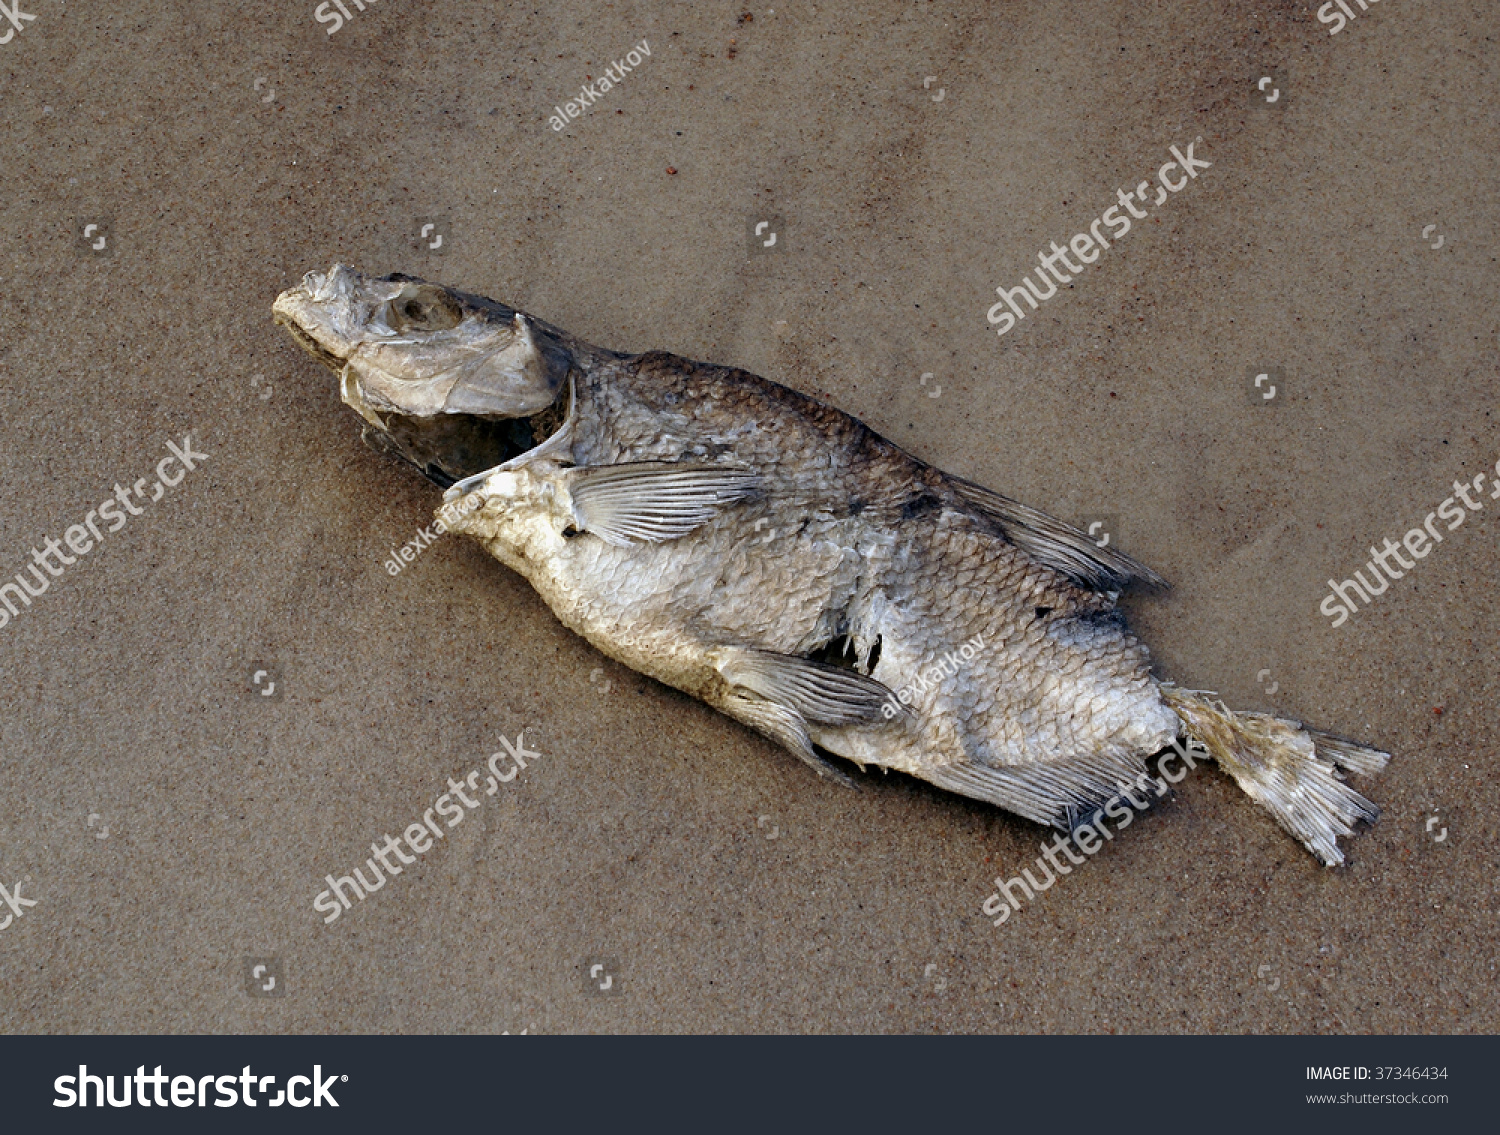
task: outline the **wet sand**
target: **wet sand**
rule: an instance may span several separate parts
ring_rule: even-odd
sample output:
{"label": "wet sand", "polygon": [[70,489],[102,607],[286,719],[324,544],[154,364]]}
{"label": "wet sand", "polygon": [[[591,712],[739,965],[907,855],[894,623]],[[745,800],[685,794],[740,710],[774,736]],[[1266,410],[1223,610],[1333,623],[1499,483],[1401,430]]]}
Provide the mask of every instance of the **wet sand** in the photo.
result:
{"label": "wet sand", "polygon": [[[1476,1032],[1496,1029],[1497,502],[1489,502],[1339,628],[1318,610],[1328,590],[1496,461],[1496,57],[1486,5],[1381,3],[1331,37],[1309,3],[904,5],[530,7],[381,0],[328,36],[311,4],[71,5],[34,0],[31,20],[0,51],[4,267],[0,269],[0,576],[10,577],[122,486],[146,481],[184,435],[208,458],[94,545],[0,630],[0,881],[35,902],[0,933],[0,1028],[8,1032]],[[833,402],[925,459],[1085,527],[1094,522],[1175,586],[1125,603],[1163,676],[1389,749],[1391,767],[1366,789],[1385,815],[1328,871],[1210,767],[997,929],[979,910],[996,879],[1034,864],[1044,829],[895,774],[842,790],[731,721],[598,655],[475,543],[441,538],[393,577],[383,563],[431,521],[437,490],[365,445],[331,378],[269,321],[276,293],[336,258],[370,272],[405,271],[507,301],[598,344],[737,364]],[[985,318],[996,296],[1189,143],[1210,166],[1002,337]],[[399,876],[325,925],[317,895],[518,734],[540,755]],[[560,132],[546,118],[644,39],[651,54]],[[1251,377],[1274,370],[1281,383],[1268,402]]]}

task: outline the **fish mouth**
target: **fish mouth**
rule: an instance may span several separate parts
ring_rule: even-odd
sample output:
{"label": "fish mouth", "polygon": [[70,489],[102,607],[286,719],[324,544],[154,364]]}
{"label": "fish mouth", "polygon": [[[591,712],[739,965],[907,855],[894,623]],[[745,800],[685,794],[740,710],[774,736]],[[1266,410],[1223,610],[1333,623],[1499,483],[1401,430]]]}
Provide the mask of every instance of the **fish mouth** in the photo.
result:
{"label": "fish mouth", "polygon": [[347,361],[325,347],[293,318],[278,312],[274,317],[275,324],[282,326],[289,332],[294,340],[315,358],[336,373],[341,372]]}

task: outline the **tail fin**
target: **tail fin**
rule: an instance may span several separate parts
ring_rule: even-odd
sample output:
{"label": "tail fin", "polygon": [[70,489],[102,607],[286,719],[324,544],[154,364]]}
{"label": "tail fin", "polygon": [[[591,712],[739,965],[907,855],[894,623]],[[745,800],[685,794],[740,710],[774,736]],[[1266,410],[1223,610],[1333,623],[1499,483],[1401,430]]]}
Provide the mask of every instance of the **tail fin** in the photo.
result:
{"label": "tail fin", "polygon": [[1336,837],[1353,835],[1355,821],[1375,822],[1380,809],[1344,783],[1338,772],[1340,768],[1366,777],[1383,769],[1390,755],[1321,732],[1306,730],[1301,724],[1258,713],[1234,713],[1207,693],[1162,686],[1162,699],[1179,715],[1189,735],[1202,743],[1220,766],[1252,798],[1268,810],[1282,826],[1328,867],[1345,862]]}

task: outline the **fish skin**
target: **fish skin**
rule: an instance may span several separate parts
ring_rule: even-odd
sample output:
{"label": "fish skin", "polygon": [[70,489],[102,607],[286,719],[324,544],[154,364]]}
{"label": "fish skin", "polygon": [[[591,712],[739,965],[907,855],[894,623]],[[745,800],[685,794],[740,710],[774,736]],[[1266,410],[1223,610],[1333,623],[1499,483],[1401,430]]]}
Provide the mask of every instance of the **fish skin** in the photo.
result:
{"label": "fish skin", "polygon": [[[1206,696],[1154,679],[1148,649],[1130,633],[1115,603],[1126,585],[1163,583],[1152,571],[1060,521],[925,464],[851,416],[758,375],[655,351],[631,356],[603,350],[501,304],[402,277],[376,282],[337,266],[278,297],[275,313],[310,350],[341,372],[343,398],[390,438],[408,424],[464,419],[495,430],[533,414],[546,390],[567,418],[548,440],[489,469],[449,459],[443,518],[449,530],[470,535],[532,584],[562,622],[612,658],[707,703],[784,745],[821,772],[846,780],[822,752],[912,775],[1066,830],[1086,820],[1145,770],[1147,759],[1182,737],[1198,738],[1247,791],[1327,865],[1344,861],[1336,839],[1379,814],[1335,770],[1378,771],[1387,756],[1262,715],[1236,714]],[[381,312],[413,291],[458,324],[421,335]],[[401,379],[382,369],[405,350],[421,354]],[[853,658],[837,667],[817,657],[847,639]],[[480,359],[485,349],[504,354],[500,364]]]}

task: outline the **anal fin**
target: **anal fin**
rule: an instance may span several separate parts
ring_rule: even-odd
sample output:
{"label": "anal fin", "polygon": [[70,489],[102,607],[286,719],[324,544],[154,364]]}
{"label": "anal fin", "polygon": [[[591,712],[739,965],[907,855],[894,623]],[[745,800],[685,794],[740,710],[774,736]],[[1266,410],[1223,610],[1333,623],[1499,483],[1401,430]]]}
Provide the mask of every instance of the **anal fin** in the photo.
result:
{"label": "anal fin", "polygon": [[806,721],[794,711],[775,702],[740,697],[735,699],[733,711],[738,718],[759,732],[790,750],[822,777],[826,777],[845,787],[855,788],[855,782],[843,771],[816,751],[808,734]]}
{"label": "anal fin", "polygon": [[976,762],[961,762],[937,767],[919,774],[941,788],[1000,806],[1033,821],[1069,832],[1131,787],[1151,783],[1150,778],[1142,779],[1146,766],[1141,756],[1116,751],[1078,755],[1061,760],[999,767]]}

